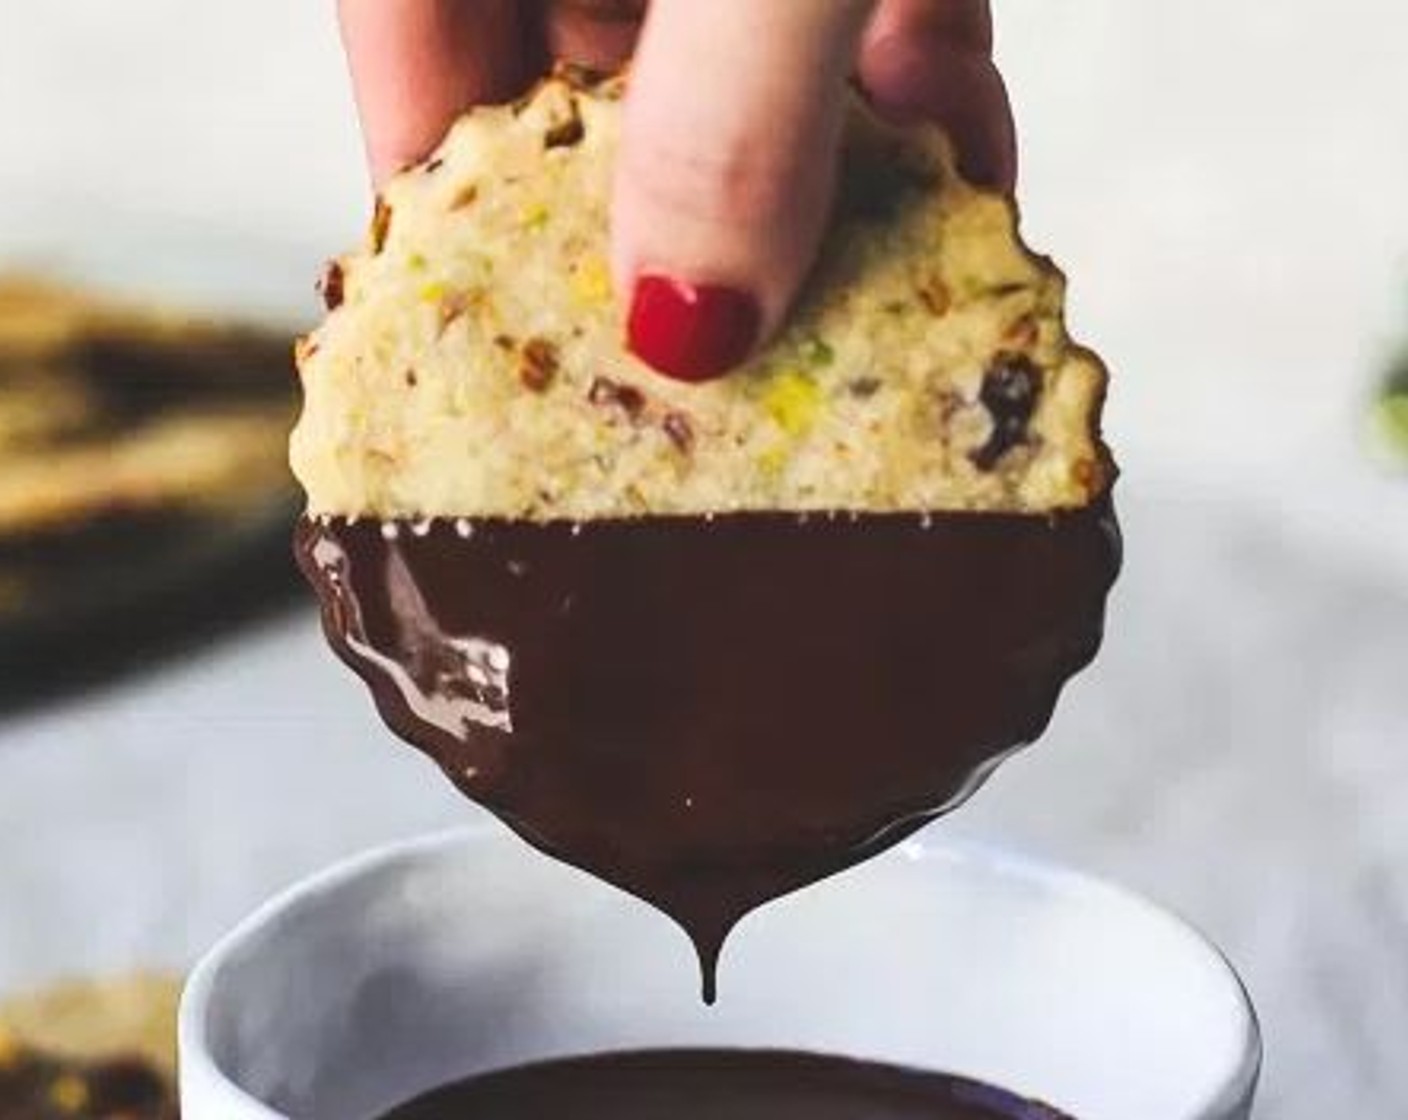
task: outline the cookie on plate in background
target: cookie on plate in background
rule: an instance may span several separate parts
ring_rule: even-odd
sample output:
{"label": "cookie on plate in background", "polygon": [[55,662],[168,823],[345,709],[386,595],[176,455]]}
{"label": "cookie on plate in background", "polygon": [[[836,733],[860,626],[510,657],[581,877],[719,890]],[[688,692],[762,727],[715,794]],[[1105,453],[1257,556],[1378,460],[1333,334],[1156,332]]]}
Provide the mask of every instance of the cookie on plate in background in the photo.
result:
{"label": "cookie on plate in background", "polygon": [[120,1120],[166,1120],[177,1115],[175,1076],[175,1027],[180,985],[174,977],[139,975],[119,979],[71,982],[0,1002],[0,1120],[44,1120],[61,1117],[77,1120],[88,1117]]}
{"label": "cookie on plate in background", "polygon": [[216,566],[244,571],[256,557],[281,562],[296,503],[286,464],[286,437],[295,411],[290,332],[221,321],[207,316],[123,302],[31,278],[0,276],[0,664],[10,652],[27,663],[45,638],[103,627],[166,599],[179,586],[195,587]]}
{"label": "cookie on plate in background", "polygon": [[0,278],[0,541],[72,528],[102,517],[224,509],[287,490],[283,443],[292,413],[290,341],[284,333],[226,324],[164,310],[122,305],[36,281]]}

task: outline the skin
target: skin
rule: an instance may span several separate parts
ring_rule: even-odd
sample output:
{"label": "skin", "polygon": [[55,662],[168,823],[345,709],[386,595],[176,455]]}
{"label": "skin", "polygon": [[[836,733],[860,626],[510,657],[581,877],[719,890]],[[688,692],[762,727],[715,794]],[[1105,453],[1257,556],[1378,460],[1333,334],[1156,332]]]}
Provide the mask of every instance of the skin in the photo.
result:
{"label": "skin", "polygon": [[1010,102],[992,58],[992,22],[988,0],[765,0],[437,0],[340,0],[338,11],[375,183],[429,154],[457,114],[477,103],[511,100],[545,72],[556,58],[610,71],[634,59],[613,208],[613,266],[619,291],[630,291],[636,277],[650,272],[698,284],[723,284],[751,294],[762,308],[765,336],[777,328],[813,263],[833,196],[846,90],[852,79],[881,111],[895,119],[933,119],[950,131],[971,180],[1010,190],[1017,170]]}

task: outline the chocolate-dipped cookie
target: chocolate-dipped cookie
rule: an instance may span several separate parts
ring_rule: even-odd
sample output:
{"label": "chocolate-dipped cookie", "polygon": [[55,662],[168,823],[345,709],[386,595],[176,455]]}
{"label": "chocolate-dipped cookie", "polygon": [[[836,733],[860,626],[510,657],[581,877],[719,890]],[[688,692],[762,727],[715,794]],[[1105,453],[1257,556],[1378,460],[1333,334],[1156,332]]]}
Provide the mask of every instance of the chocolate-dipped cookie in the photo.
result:
{"label": "chocolate-dipped cookie", "polygon": [[297,543],[334,648],[368,683],[389,726],[435,759],[450,779],[536,845],[650,901],[677,919],[696,941],[708,975],[729,928],[752,907],[881,851],[967,797],[1008,753],[1042,733],[1065,681],[1095,655],[1120,548],[1109,496],[1114,470],[1099,433],[1105,369],[1064,331],[1062,276],[1019,242],[1013,201],[964,183],[939,132],[890,130],[857,106],[849,130],[839,206],[816,272],[784,334],[735,375],[699,386],[663,380],[626,353],[606,266],[607,196],[620,116],[618,82],[586,87],[559,76],[516,107],[481,109],[460,120],[436,155],[388,185],[363,248],[329,265],[323,285],[329,316],[298,348],[306,401],[292,456],[310,503]]}

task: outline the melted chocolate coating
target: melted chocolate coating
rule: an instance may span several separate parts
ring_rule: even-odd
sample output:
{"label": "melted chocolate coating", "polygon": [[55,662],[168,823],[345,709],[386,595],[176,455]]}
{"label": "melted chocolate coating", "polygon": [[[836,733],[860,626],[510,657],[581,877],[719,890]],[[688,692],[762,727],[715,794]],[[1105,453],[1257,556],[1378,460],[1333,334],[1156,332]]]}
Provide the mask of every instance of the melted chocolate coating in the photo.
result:
{"label": "melted chocolate coating", "polygon": [[384,1120],[533,1120],[568,1117],[574,1120],[823,1120],[1069,1120],[1054,1110],[986,1085],[941,1074],[801,1053],[734,1051],[661,1051],[607,1055],[545,1063],[485,1074],[436,1090],[391,1112]]}
{"label": "melted chocolate coating", "polygon": [[435,759],[452,781],[538,847],[641,897],[675,918],[695,940],[710,1000],[717,955],[731,926],[752,908],[884,850],[970,795],[1008,752],[1042,734],[1064,682],[1094,656],[1101,638],[1105,600],[1119,567],[1121,543],[1108,500],[1084,510],[1049,517],[973,514],[802,518],[782,513],[590,522],[437,521],[424,525],[304,520],[296,536],[299,561],[322,600],[325,631],[338,654],[367,681],[390,728]]}

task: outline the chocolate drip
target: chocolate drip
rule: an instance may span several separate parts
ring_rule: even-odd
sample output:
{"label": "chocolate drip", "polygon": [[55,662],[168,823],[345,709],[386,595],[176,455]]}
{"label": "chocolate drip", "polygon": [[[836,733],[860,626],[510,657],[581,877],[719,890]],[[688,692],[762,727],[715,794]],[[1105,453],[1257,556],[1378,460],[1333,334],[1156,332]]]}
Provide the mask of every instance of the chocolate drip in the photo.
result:
{"label": "chocolate drip", "polygon": [[563,523],[440,520],[424,524],[304,520],[296,536],[300,563],[322,599],[326,634],[341,657],[368,682],[391,729],[435,759],[452,781],[540,848],[645,899],[676,919],[695,941],[711,1000],[716,960],[730,927],[752,908],[886,849],[971,794],[1006,754],[1044,731],[1063,683],[1093,657],[1100,641],[1105,600],[1119,565],[1119,536],[1109,502],[1053,517],[972,514],[801,518],[790,513]]}
{"label": "chocolate drip", "polygon": [[659,1051],[608,1055],[538,1064],[482,1075],[439,1089],[391,1112],[384,1120],[537,1120],[549,1117],[570,1117],[574,1120],[815,1120],[1069,1120],[1052,1109],[980,1083],[936,1073],[802,1053],[754,1051]]}

